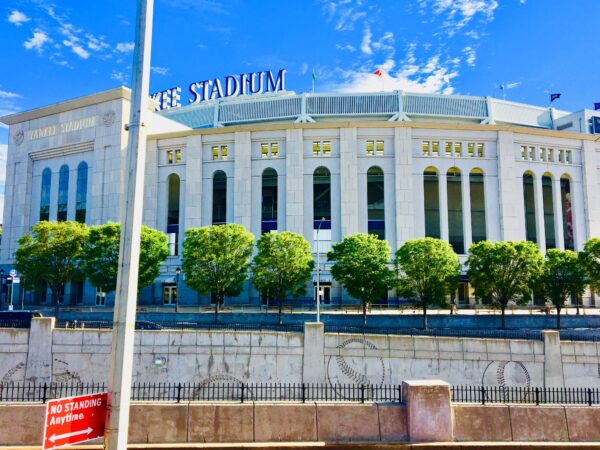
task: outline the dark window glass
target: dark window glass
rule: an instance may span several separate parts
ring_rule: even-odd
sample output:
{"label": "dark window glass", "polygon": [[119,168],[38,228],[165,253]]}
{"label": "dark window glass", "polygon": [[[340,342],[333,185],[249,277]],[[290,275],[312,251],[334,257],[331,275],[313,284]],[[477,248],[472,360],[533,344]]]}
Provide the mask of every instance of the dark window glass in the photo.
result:
{"label": "dark window glass", "polygon": [[272,230],[277,230],[277,219],[278,197],[278,186],[277,173],[273,168],[268,168],[263,172],[262,179],[262,215],[261,219],[262,223],[261,229],[262,233],[268,232]]}
{"label": "dark window glass", "polygon": [[544,213],[544,224],[546,244],[546,249],[556,248],[554,213],[552,189],[552,179],[548,176],[542,176],[543,209]]}
{"label": "dark window glass", "polygon": [[424,175],[424,200],[425,222],[425,236],[427,237],[440,238],[440,222],[439,199],[439,180],[437,172],[434,170],[425,170]]}
{"label": "dark window glass", "polygon": [[87,195],[88,166],[86,162],[82,162],[78,165],[77,172],[77,181],[76,204],[76,221],[81,223],[85,223],[86,217]]}
{"label": "dark window glass", "polygon": [[472,242],[475,243],[486,240],[486,227],[484,185],[484,178],[483,173],[471,172],[470,177],[471,216]]}
{"label": "dark window glass", "polygon": [[321,225],[321,229],[331,229],[331,175],[329,170],[324,167],[319,167],[314,171],[313,178],[313,213],[314,229],[318,228],[321,221],[325,219]]}
{"label": "dark window glass", "polygon": [[39,221],[48,221],[49,219],[50,198],[51,178],[51,171],[49,168],[45,168],[42,173],[41,191],[40,204],[40,212]]}
{"label": "dark window glass", "polygon": [[59,171],[59,183],[58,202],[57,217],[57,221],[66,221],[67,219],[68,200],[69,178],[69,170],[67,165],[62,165]]}
{"label": "dark window glass", "polygon": [[367,173],[367,196],[368,234],[376,234],[379,238],[384,239],[385,237],[385,214],[384,191],[384,174],[381,168],[377,167],[371,167]]}
{"label": "dark window glass", "polygon": [[561,194],[562,212],[563,228],[565,249],[574,250],[573,224],[572,205],[570,187],[570,180],[567,178],[561,178]]}
{"label": "dark window glass", "polygon": [[222,171],[216,171],[213,176],[213,202],[212,221],[213,225],[217,225],[226,223],[227,197],[227,179],[226,174]]}
{"label": "dark window glass", "polygon": [[170,174],[167,181],[168,187],[167,226],[167,231],[169,246],[169,254],[175,257],[178,253],[179,227],[180,207],[180,177],[176,174]]}
{"label": "dark window glass", "polygon": [[464,243],[463,213],[462,202],[462,193],[461,174],[459,170],[455,168],[451,168],[447,174],[448,217],[449,242],[457,254],[465,254]]}
{"label": "dark window glass", "polygon": [[533,242],[537,242],[536,220],[535,215],[534,186],[533,185],[534,182],[532,174],[524,174],[523,179],[524,202],[525,208],[526,240]]}

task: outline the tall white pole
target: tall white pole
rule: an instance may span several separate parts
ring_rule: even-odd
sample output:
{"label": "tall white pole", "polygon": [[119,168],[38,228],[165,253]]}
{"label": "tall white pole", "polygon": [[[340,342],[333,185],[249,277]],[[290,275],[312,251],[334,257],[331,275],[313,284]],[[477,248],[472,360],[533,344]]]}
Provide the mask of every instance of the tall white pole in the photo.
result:
{"label": "tall white pole", "polygon": [[149,79],[153,8],[153,0],[138,0],[133,68],[130,118],[128,126],[129,136],[126,167],[126,193],[121,212],[122,222],[118,271],[114,313],[112,343],[109,380],[109,415],[105,432],[104,449],[109,450],[125,450],[127,446],[132,375],[135,324],[143,199],[144,174],[146,151],[146,131],[145,126],[148,122]]}

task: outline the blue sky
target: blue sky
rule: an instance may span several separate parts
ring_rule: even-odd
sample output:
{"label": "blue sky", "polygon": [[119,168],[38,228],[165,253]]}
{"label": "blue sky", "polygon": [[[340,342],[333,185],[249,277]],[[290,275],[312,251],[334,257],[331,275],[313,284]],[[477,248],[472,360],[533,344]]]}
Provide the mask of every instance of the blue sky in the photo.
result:
{"label": "blue sky", "polygon": [[[589,108],[600,99],[600,60],[597,56],[598,23],[600,0],[324,0],[288,1],[155,0],[155,11],[151,85],[152,92],[176,86],[186,87],[190,82],[228,75],[265,70],[287,69],[286,88],[297,92],[310,91],[312,70],[317,74],[316,91],[380,91],[382,82],[371,72],[381,68],[384,72],[384,90],[403,89],[408,91],[503,96],[497,85],[504,83],[506,99],[546,106],[550,92],[559,92],[563,97],[553,105],[566,110]],[[86,1],[2,0],[0,4],[0,52],[4,55],[0,79],[0,116],[53,103],[130,83],[136,2],[119,0]],[[0,128],[0,165],[8,138],[6,128]],[[3,168],[0,183],[4,182]]]}

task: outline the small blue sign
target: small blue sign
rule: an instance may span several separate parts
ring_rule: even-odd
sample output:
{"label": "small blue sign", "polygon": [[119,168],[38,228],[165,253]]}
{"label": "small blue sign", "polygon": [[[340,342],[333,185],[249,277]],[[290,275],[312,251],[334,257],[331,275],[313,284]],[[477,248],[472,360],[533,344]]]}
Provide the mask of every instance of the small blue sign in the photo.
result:
{"label": "small blue sign", "polygon": [[11,277],[15,277],[17,275],[17,271],[15,269],[11,269],[9,273],[9,274]]}
{"label": "small blue sign", "polygon": [[593,133],[596,134],[600,134],[600,117],[594,117],[592,118],[593,128]]}

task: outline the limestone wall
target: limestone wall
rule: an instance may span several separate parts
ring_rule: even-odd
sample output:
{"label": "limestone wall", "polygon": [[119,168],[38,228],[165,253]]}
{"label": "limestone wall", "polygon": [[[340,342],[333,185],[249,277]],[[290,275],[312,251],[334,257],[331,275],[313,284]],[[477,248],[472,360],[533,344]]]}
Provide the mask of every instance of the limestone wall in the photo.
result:
{"label": "limestone wall", "polygon": [[[139,331],[135,337],[133,382],[178,382],[203,384],[237,382],[257,383],[262,382],[356,384],[398,384],[407,379],[442,379],[452,384],[561,387],[566,386],[600,387],[600,343],[586,342],[560,342],[556,332],[544,332],[544,341],[523,340],[345,334],[323,333],[322,325],[306,324],[305,333],[204,331],[200,330],[172,331]],[[30,330],[0,329],[0,383],[23,381],[46,382],[107,382],[112,332],[108,330],[55,329],[51,318],[35,318]]]}

